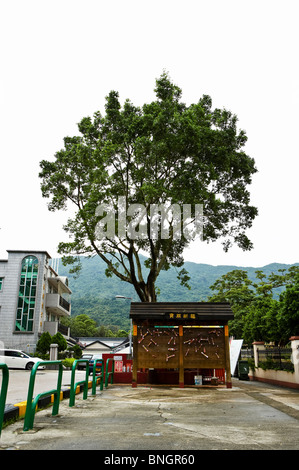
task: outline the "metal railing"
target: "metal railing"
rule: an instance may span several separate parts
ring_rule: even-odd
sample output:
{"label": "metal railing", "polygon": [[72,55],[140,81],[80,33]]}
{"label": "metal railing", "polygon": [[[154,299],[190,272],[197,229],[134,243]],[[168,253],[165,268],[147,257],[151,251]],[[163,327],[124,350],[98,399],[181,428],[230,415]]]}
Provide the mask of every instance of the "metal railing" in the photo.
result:
{"label": "metal railing", "polygon": [[[95,359],[93,366],[93,370],[92,387],[92,394],[95,395],[96,393],[96,387],[98,379],[100,379],[100,390],[103,390],[104,375],[104,371],[103,366],[104,368],[104,363],[103,359]],[[99,368],[100,367],[101,372],[99,375],[95,375],[97,374],[97,368]]]}
{"label": "metal railing", "polygon": [[241,359],[250,359],[254,358],[254,355],[253,348],[241,348],[240,355]]}
{"label": "metal railing", "polygon": [[[113,384],[114,370],[114,359],[110,358],[108,358],[106,362],[105,380],[105,388],[109,387],[108,386],[108,382],[110,376],[111,377],[110,382],[112,384]],[[112,362],[112,369],[109,373],[109,364],[111,360]]]}
{"label": "metal railing", "polygon": [[[24,422],[23,431],[27,431],[33,428],[35,413],[40,399],[44,397],[50,397],[54,394],[54,399],[52,413],[53,416],[58,414],[61,397],[62,394],[61,389],[63,368],[62,361],[40,361],[35,364],[31,370],[27,398]],[[83,384],[83,399],[87,398],[89,379],[89,361],[85,359],[79,359],[74,361],[72,368],[69,407],[74,406],[77,387]],[[37,369],[41,364],[45,366],[48,365],[54,365],[58,366],[58,370],[57,385],[56,389],[49,390],[45,392],[40,393],[33,398],[34,387]],[[92,394],[96,395],[96,386],[99,382],[102,391],[105,379],[105,388],[108,388],[109,378],[111,384],[113,384],[114,370],[114,359],[110,358],[106,360],[105,377],[104,374],[104,361],[100,359],[95,360],[93,365]],[[0,369],[2,369],[2,380],[0,396],[0,437],[4,419],[5,408],[9,379],[9,371],[6,364],[0,362]],[[85,380],[81,381],[75,383],[75,374],[78,363],[86,363],[86,371]],[[97,368],[100,368],[100,374],[97,375]],[[109,369],[112,362],[111,371]]]}
{"label": "metal railing", "polygon": [[[33,428],[35,413],[39,399],[43,397],[48,396],[54,394],[54,400],[52,412],[53,416],[58,414],[60,399],[62,376],[63,367],[62,365],[62,361],[41,361],[43,362],[38,362],[32,367],[30,378],[28,390],[26,411],[24,421],[24,425],[23,430],[27,431]],[[59,365],[57,384],[57,388],[49,391],[38,394],[33,400],[33,394],[36,374],[37,370],[41,363],[44,365]]]}
{"label": "metal railing", "polygon": [[69,312],[70,310],[70,303],[67,301],[61,296],[59,296],[59,305]]}
{"label": "metal railing", "polygon": [[9,373],[7,365],[3,363],[0,364],[0,369],[2,369],[2,380],[0,398],[0,437],[1,435],[2,427],[3,423],[5,408],[6,399],[8,386],[9,377]]}
{"label": "metal railing", "polygon": [[69,336],[69,328],[66,326],[60,323],[58,323],[58,332],[59,332],[66,336]]}
{"label": "metal railing", "polygon": [[[71,383],[70,395],[69,404],[70,407],[74,406],[75,400],[76,390],[78,386],[83,385],[83,400],[87,399],[88,388],[89,366],[89,360],[87,359],[79,359],[75,360],[72,366]],[[86,365],[86,373],[85,380],[81,381],[75,383],[75,376],[76,368],[79,363],[85,363]]]}
{"label": "metal railing", "polygon": [[259,364],[263,362],[268,363],[268,367],[271,363],[272,368],[276,368],[280,370],[287,370],[291,371],[294,369],[292,361],[292,348],[269,347],[264,349],[258,349],[258,360]]}

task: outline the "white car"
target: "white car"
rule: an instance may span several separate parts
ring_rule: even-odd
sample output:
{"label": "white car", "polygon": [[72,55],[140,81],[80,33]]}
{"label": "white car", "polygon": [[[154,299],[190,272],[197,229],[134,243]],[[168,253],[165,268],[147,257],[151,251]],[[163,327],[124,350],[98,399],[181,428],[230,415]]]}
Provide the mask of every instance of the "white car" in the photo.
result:
{"label": "white car", "polygon": [[[0,363],[5,363],[8,368],[17,369],[22,369],[31,370],[36,362],[44,362],[39,358],[30,356],[26,353],[20,350],[10,349],[0,350]],[[38,367],[44,369],[46,366],[41,365]]]}

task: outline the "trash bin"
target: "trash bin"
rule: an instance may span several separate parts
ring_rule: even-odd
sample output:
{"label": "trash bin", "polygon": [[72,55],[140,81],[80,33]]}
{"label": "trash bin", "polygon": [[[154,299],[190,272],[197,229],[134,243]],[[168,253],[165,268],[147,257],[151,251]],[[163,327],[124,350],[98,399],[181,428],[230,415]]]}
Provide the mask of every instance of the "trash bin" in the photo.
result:
{"label": "trash bin", "polygon": [[248,377],[249,369],[248,361],[244,360],[239,360],[238,365],[238,376],[239,380],[249,380],[249,375]]}
{"label": "trash bin", "polygon": [[149,368],[148,371],[148,383],[151,384],[157,384],[157,374],[155,369],[153,368]]}

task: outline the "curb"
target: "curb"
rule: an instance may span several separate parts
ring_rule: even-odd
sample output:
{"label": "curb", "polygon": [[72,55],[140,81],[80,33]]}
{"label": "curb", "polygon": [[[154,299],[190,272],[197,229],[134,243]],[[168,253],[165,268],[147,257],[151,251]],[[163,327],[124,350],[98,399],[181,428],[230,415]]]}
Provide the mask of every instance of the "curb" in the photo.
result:
{"label": "curb", "polygon": [[[3,426],[7,422],[11,420],[16,420],[20,418],[24,418],[26,411],[27,401],[23,401],[15,404],[6,404],[5,406],[3,420]],[[54,402],[54,393],[40,398],[37,404],[37,410],[44,408],[48,405]],[[60,400],[66,399],[70,397],[70,393],[71,387],[61,388],[61,393]],[[76,395],[84,391],[84,384],[81,384],[76,387]],[[88,381],[88,388],[92,388],[92,381]]]}

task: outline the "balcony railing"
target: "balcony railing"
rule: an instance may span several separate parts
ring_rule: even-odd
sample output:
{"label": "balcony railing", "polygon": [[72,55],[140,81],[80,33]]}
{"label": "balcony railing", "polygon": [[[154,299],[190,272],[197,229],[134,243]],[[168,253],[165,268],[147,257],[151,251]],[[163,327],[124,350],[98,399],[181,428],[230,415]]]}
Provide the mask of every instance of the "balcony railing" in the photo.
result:
{"label": "balcony railing", "polygon": [[70,329],[66,326],[59,323],[58,326],[58,331],[65,336],[70,336]]}
{"label": "balcony railing", "polygon": [[63,298],[63,297],[56,293],[48,293],[46,296],[46,307],[50,313],[51,312],[52,312],[57,315],[70,315],[71,308],[71,304]]}
{"label": "balcony railing", "polygon": [[61,324],[57,321],[45,321],[44,323],[43,332],[49,332],[51,336],[53,336],[58,332],[59,332],[66,337],[69,337],[70,335],[70,329],[66,326]]}
{"label": "balcony railing", "polygon": [[59,296],[59,305],[69,312],[70,310],[70,303],[66,301],[63,297]]}

